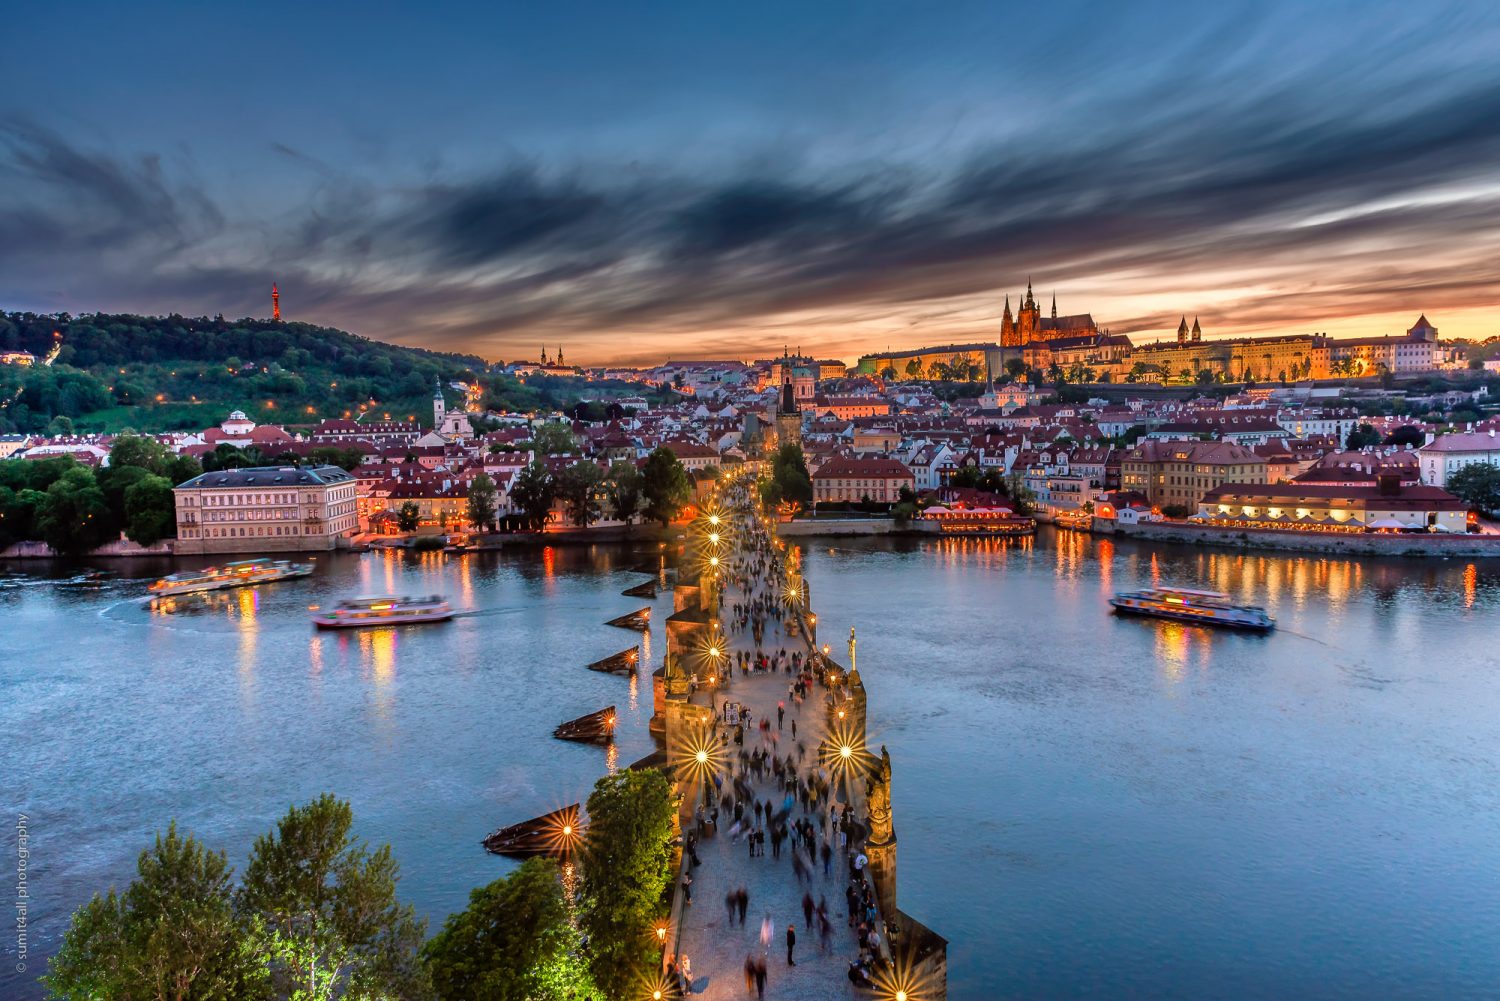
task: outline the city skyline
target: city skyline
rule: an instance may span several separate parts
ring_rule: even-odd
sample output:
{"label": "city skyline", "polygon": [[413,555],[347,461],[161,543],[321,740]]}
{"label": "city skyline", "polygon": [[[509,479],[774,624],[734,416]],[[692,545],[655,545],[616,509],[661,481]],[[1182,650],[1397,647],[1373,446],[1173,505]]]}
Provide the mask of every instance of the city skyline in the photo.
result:
{"label": "city skyline", "polygon": [[[998,337],[1001,307],[1033,281],[1037,297],[1139,342],[1171,337],[1181,315],[1201,318],[1206,339],[1271,333],[1398,334],[1424,311],[1448,338],[1492,336],[1500,210],[1500,90],[1486,70],[1500,18],[1467,6],[1338,5],[1310,14],[1290,3],[1214,14],[1169,4],[1123,11],[1085,4],[1093,29],[1077,32],[1078,9],[1034,13],[964,6],[941,23],[904,16],[896,6],[767,7],[747,14],[680,7],[648,18],[594,5],[569,12],[495,11],[419,21],[277,7],[236,10],[20,11],[16,38],[68,37],[68,46],[26,46],[0,70],[0,296],[9,309],[269,316],[271,282],[279,284],[285,318],[333,325],[378,339],[510,360],[561,342],[576,362],[640,364],[670,357],[766,357],[788,343],[827,358]],[[133,61],[124,79],[110,61],[135,48],[171,58]]]}

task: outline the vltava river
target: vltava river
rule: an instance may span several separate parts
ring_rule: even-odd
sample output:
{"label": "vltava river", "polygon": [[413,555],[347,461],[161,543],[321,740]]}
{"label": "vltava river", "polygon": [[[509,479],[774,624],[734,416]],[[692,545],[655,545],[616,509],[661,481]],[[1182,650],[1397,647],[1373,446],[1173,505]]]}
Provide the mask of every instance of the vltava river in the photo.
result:
{"label": "vltava river", "polygon": [[[1500,567],[1467,563],[1321,559],[1142,546],[1050,531],[1026,542],[810,542],[803,547],[822,639],[842,652],[852,622],[871,701],[872,740],[891,747],[902,907],[950,938],[950,997],[1433,998],[1500,996],[1500,643]],[[599,775],[649,752],[650,686],[583,668],[637,639],[602,622],[644,603],[619,594],[658,553],[602,547],[463,557],[326,556],[315,578],[217,596],[166,616],[140,602],[143,579],[74,584],[78,569],[14,564],[0,571],[0,690],[8,814],[31,817],[32,973],[90,891],[129,879],[136,854],[171,817],[242,866],[250,843],[288,807],[328,789],[352,801],[362,836],[393,844],[404,873],[400,891],[437,925],[477,886],[511,867],[477,845],[491,829],[582,798]],[[1269,606],[1282,628],[1261,638],[1110,617],[1107,594],[1156,580],[1219,588]],[[369,591],[444,592],[466,613],[446,625],[348,635],[315,634],[307,606]],[[614,702],[625,721],[618,755],[550,738],[556,723]],[[39,997],[10,959],[0,977],[0,996]],[[646,646],[657,664],[671,595],[663,592]],[[166,567],[119,565],[139,579]]]}

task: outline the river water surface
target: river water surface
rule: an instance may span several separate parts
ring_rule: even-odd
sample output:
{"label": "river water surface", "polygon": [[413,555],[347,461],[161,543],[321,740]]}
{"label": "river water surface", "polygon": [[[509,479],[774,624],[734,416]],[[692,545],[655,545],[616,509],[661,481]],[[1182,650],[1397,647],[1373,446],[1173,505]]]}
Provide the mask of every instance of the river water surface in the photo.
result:
{"label": "river water surface", "polygon": [[[1500,568],[1486,563],[1349,560],[1147,546],[1048,530],[1025,542],[809,541],[802,546],[822,639],[843,653],[850,623],[858,628],[858,665],[869,689],[872,742],[891,748],[902,907],[950,939],[950,996],[957,1000],[1017,997],[1292,998],[1500,998]],[[489,830],[583,798],[597,776],[649,752],[650,686],[583,667],[638,640],[602,622],[644,604],[619,595],[659,559],[656,550],[596,547],[463,556],[326,556],[312,579],[183,601],[171,615],[153,611],[139,596],[161,564],[115,564],[127,578],[91,586],[74,567],[15,564],[0,568],[0,699],[7,815],[30,817],[31,970],[17,975],[13,935],[6,938],[0,997],[40,997],[29,981],[90,892],[129,880],[136,855],[171,817],[242,867],[251,842],[291,805],[330,790],[352,802],[360,835],[393,845],[403,871],[401,894],[437,925],[476,886],[511,868],[477,846]],[[1281,628],[1266,638],[1110,617],[1107,594],[1156,581],[1215,587],[1268,606]],[[464,613],[446,625],[330,635],[310,629],[307,606],[370,591],[444,592]],[[555,724],[614,702],[624,721],[617,753],[551,739]],[[670,593],[662,593],[645,654],[658,664]]]}

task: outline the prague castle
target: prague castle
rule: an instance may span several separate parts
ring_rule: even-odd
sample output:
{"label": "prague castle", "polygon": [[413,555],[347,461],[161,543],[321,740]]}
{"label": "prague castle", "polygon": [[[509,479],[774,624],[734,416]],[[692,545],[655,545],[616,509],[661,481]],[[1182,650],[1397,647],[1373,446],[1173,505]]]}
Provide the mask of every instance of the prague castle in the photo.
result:
{"label": "prague castle", "polygon": [[1012,317],[1009,296],[1007,295],[1002,316],[1000,346],[1004,348],[1022,347],[1029,344],[1061,338],[1098,337],[1099,331],[1090,313],[1058,317],[1055,293],[1052,302],[1050,317],[1043,317],[1033,295],[1030,281],[1016,316]]}
{"label": "prague castle", "polygon": [[1002,315],[999,343],[968,343],[865,355],[859,361],[857,372],[897,378],[987,379],[996,376],[1011,359],[1020,359],[1027,369],[1045,373],[1059,367],[1077,381],[1126,382],[1284,381],[1306,379],[1417,374],[1465,365],[1463,348],[1439,342],[1438,333],[1423,314],[1403,335],[1336,339],[1321,333],[1205,340],[1199,319],[1181,318],[1174,338],[1136,345],[1126,336],[1101,332],[1089,313],[1058,317],[1055,294],[1050,316],[1043,316],[1029,284],[1014,316],[1007,295]]}

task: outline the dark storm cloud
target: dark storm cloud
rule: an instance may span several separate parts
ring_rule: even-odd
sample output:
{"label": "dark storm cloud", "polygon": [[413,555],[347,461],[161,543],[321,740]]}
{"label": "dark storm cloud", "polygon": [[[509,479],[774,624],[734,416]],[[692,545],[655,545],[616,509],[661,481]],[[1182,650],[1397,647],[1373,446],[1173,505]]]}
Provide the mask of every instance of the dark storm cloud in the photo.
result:
{"label": "dark storm cloud", "polygon": [[[0,130],[6,191],[0,193],[0,258],[18,280],[76,266],[100,301],[149,289],[162,310],[180,302],[210,311],[237,306],[228,289],[250,300],[271,273],[323,318],[373,334],[400,336],[419,320],[425,340],[503,355],[536,338],[619,330],[686,331],[763,324],[794,310],[853,317],[895,317],[951,299],[1019,285],[1029,272],[1068,282],[1089,275],[1130,273],[1145,286],[1168,284],[1185,274],[1306,261],[1319,280],[1316,292],[1254,297],[1233,305],[1238,322],[1263,322],[1405,306],[1414,290],[1441,291],[1449,309],[1494,299],[1497,289],[1490,256],[1500,218],[1496,190],[1409,203],[1442,188],[1497,182],[1493,165],[1500,154],[1500,81],[1450,78],[1439,92],[1406,90],[1380,101],[1319,102],[1294,86],[1224,88],[1068,132],[977,146],[948,164],[931,158],[882,168],[812,167],[760,158],[753,168],[704,174],[517,162],[485,177],[388,188],[353,175],[322,180],[309,204],[268,225],[264,241],[219,241],[237,229],[199,187],[151,157],[126,160],[84,150],[52,133],[12,123]],[[1165,314],[1102,319],[1119,331],[1167,325]]]}
{"label": "dark storm cloud", "polygon": [[0,253],[40,253],[71,249],[110,249],[146,245],[168,252],[217,232],[225,222],[219,210],[197,185],[179,176],[170,177],[156,154],[129,160],[85,151],[51,131],[20,120],[0,120],[0,176],[9,195],[0,195]]}

